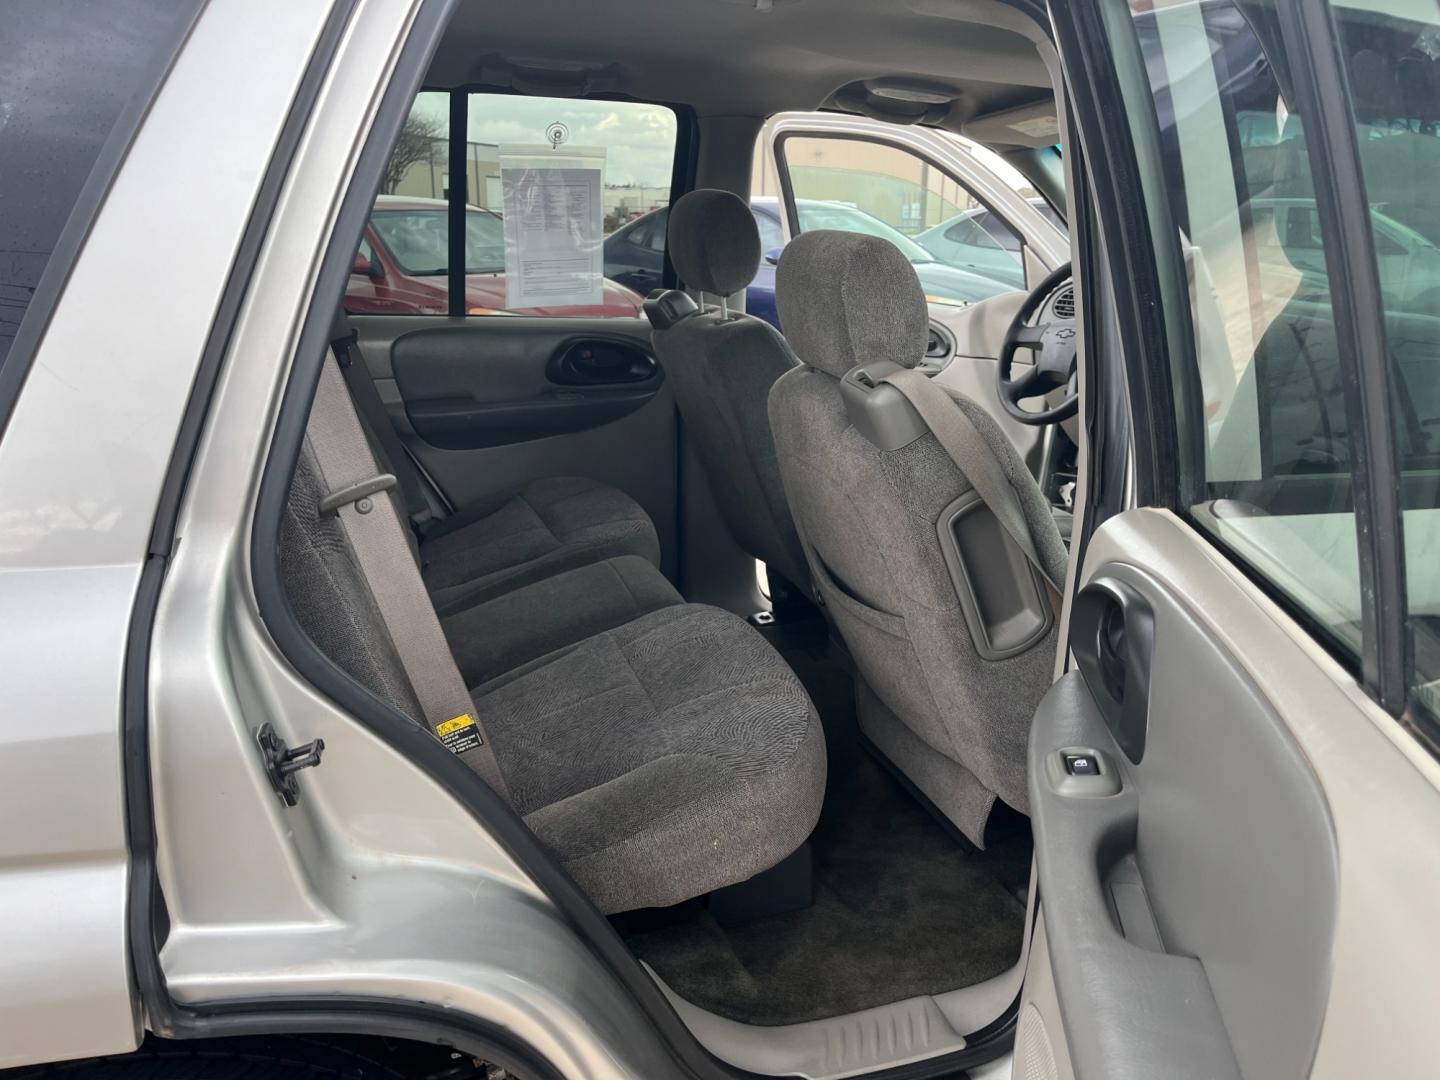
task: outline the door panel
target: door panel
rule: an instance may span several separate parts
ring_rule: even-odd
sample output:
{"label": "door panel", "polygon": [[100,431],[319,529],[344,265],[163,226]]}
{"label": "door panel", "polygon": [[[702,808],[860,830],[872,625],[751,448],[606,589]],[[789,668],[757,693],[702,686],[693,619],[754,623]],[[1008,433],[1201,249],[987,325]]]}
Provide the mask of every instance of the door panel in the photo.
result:
{"label": "door panel", "polygon": [[[1032,729],[1030,772],[1042,883],[1056,980],[1083,1046],[1072,1043],[1072,1055],[1112,1077],[1178,1075],[1173,1063],[1186,1062],[1191,1075],[1217,1077],[1244,1075],[1299,1076],[1311,1057],[1319,1028],[1337,898],[1337,868],[1328,808],[1314,777],[1275,711],[1221,645],[1155,577],[1121,561],[1099,566],[1075,601],[1071,628],[1078,669],[1064,676],[1043,702]],[[1057,769],[1056,755],[1071,747],[1095,751],[1118,789],[1111,795],[1104,777],[1072,777]],[[1109,1045],[1107,1027],[1127,1012],[1136,1040]]]}
{"label": "door panel", "polygon": [[509,317],[446,318],[355,316],[361,347],[403,443],[457,509],[547,476],[583,476],[615,486],[635,498],[651,516],[660,538],[664,569],[671,574],[676,563],[676,427],[673,400],[650,350],[648,323],[642,319],[600,319]]}
{"label": "door panel", "polygon": [[[1387,1076],[1428,1076],[1429,1042],[1404,1026],[1440,1007],[1432,966],[1434,897],[1440,894],[1440,807],[1434,759],[1360,692],[1352,677],[1199,535],[1167,512],[1138,509],[1107,521],[1092,539],[1070,629],[1078,669],[1065,675],[1043,702],[1032,728],[1030,762],[1038,883],[1047,947],[1033,951],[1026,994],[1043,1018],[1051,990],[1064,1030],[1042,1023],[1052,1057],[1080,1078],[1367,1075],[1383,1056]],[[1103,774],[1093,778],[1068,776],[1054,764],[1060,750],[1098,751]],[[1145,745],[1115,739],[1120,718],[1140,685]],[[1100,590],[1136,598],[1120,620]],[[1017,1045],[1017,1077],[1029,1074]]]}
{"label": "door panel", "polygon": [[[1381,218],[1433,205],[1423,169],[1392,162],[1439,146],[1427,123],[1435,95],[1367,96],[1412,69],[1411,46],[1435,35],[1433,4],[1111,1],[1053,7],[1072,76],[1108,252],[1118,304],[1138,333],[1098,361],[1130,368],[1137,497],[1177,507],[1125,511],[1094,533],[1071,611],[1073,666],[1037,715],[1029,762],[1045,948],[1033,952],[1026,990],[1043,1022],[1047,1003],[1064,1022],[1029,1028],[1036,1077],[1067,1061],[1076,1077],[1432,1077],[1440,985],[1433,972],[1440,896],[1440,778],[1428,637],[1435,468],[1424,408],[1434,397],[1434,306],[1411,313],[1385,286]],[[1100,776],[1078,777],[1055,764],[1066,746],[1099,751]],[[1126,216],[1138,206],[1148,228],[1135,230]],[[1391,162],[1362,176],[1363,161]],[[1100,492],[1114,506],[1130,493]]]}
{"label": "door panel", "polygon": [[623,419],[652,400],[664,380],[647,342],[608,330],[567,330],[557,341],[555,328],[506,320],[483,335],[483,353],[477,356],[477,336],[467,325],[423,328],[398,338],[391,349],[391,366],[410,425],[421,439],[443,450],[462,450],[522,443],[550,436],[573,434]]}

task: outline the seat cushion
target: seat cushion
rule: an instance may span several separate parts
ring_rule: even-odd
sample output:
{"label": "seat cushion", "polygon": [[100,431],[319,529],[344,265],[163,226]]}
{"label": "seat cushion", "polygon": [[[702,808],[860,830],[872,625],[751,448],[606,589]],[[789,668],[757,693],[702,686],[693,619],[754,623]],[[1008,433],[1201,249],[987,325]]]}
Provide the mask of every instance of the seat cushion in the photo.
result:
{"label": "seat cushion", "polygon": [[516,809],[605,913],[677,903],[751,876],[778,863],[805,840],[818,818],[825,782],[824,740],[818,717],[800,681],[758,632],[734,615],[704,605],[669,606],[527,664],[476,689],[475,703],[491,736]]}
{"label": "seat cushion", "polygon": [[617,556],[636,555],[658,566],[661,557],[655,527],[643,509],[628,495],[596,481],[572,476],[536,480],[502,501],[480,505],[446,519],[423,535],[420,548],[424,579],[442,616],[571,568]]}
{"label": "seat cushion", "polygon": [[521,587],[447,616],[441,621],[457,664],[468,686],[475,686],[540,657],[626,623],[658,609],[683,603],[682,597],[653,564],[640,556],[628,555],[582,566]]}

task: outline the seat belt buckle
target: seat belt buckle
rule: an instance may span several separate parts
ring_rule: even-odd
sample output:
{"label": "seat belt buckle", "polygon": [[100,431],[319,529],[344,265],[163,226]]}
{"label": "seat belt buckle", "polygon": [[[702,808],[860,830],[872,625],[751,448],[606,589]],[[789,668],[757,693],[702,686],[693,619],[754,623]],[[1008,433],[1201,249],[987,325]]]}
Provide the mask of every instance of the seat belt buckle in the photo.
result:
{"label": "seat belt buckle", "polygon": [[397,479],[393,474],[385,473],[367,478],[346,486],[325,496],[320,502],[319,509],[322,516],[337,514],[343,507],[353,504],[358,513],[367,514],[373,509],[372,495],[389,491],[397,486]]}

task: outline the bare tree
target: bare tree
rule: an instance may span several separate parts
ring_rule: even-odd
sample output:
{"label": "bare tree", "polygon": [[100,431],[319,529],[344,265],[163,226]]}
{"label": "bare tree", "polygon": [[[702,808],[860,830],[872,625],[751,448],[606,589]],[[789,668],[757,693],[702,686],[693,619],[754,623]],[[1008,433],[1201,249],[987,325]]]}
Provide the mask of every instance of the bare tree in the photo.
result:
{"label": "bare tree", "polygon": [[432,145],[445,136],[445,124],[438,119],[422,116],[412,112],[405,121],[398,140],[387,163],[382,185],[382,192],[392,195],[403,181],[405,176],[413,165],[430,159]]}

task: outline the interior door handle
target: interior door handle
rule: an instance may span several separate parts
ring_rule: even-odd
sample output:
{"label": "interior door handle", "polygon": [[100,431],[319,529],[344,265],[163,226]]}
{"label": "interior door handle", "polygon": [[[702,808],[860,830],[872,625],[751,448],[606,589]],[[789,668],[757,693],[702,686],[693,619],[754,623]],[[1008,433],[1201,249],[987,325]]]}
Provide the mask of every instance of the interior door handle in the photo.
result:
{"label": "interior door handle", "polygon": [[653,357],[630,343],[596,339],[571,341],[558,350],[548,366],[547,377],[554,384],[568,386],[614,386],[647,382],[657,378],[659,370]]}
{"label": "interior door handle", "polygon": [[1147,729],[1151,655],[1154,637],[1154,616],[1148,602],[1129,584],[1103,577],[1086,586],[1077,597],[1071,617],[1071,642],[1080,672],[1118,745],[1132,763],[1138,763],[1144,755]]}

